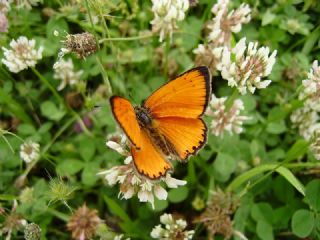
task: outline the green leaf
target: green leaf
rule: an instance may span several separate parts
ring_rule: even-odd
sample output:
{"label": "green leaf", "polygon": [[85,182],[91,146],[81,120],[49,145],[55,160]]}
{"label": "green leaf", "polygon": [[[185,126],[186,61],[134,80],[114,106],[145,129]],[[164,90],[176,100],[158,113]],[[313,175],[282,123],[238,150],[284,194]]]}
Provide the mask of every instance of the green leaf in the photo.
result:
{"label": "green leaf", "polygon": [[308,183],[306,187],[306,198],[305,198],[310,207],[316,211],[320,211],[320,182],[319,178]]}
{"label": "green leaf", "polygon": [[276,171],[282,175],[285,179],[303,195],[305,195],[305,189],[303,185],[293,174],[290,170],[282,166],[282,167],[277,168]]}
{"label": "green leaf", "polygon": [[181,202],[187,198],[189,190],[186,186],[182,186],[175,189],[171,189],[168,194],[168,198],[170,202],[176,203]]}
{"label": "green leaf", "polygon": [[46,101],[42,103],[40,107],[42,115],[46,117],[51,120],[57,121],[61,119],[65,114],[65,111],[63,110],[59,110],[55,104],[53,102],[49,101]]}
{"label": "green leaf", "polygon": [[78,160],[72,159],[65,159],[67,160],[62,160],[62,162],[57,165],[56,170],[58,174],[63,176],[68,175],[73,175],[78,172],[84,167],[84,163]]}
{"label": "green leaf", "polygon": [[302,53],[306,54],[307,56],[310,53],[314,46],[317,42],[319,40],[320,34],[320,27],[317,27],[312,33],[308,35],[307,39],[304,44],[302,51]]}
{"label": "green leaf", "polygon": [[308,150],[309,144],[306,140],[302,139],[298,140],[294,143],[294,144],[288,151],[284,161],[286,162],[286,163],[298,158],[304,155]]}
{"label": "green leaf", "polygon": [[157,212],[160,212],[164,210],[168,207],[169,204],[167,200],[160,200],[156,198],[155,197],[154,204],[154,208],[153,210]]}
{"label": "green leaf", "polygon": [[90,186],[94,185],[98,178],[97,174],[99,170],[99,167],[97,163],[95,162],[90,163],[86,164],[83,170],[81,175],[82,183],[86,185]]}
{"label": "green leaf", "polygon": [[273,234],[273,230],[272,225],[262,220],[260,222],[259,220],[256,227],[257,235],[261,238],[259,239],[266,240],[273,240],[274,238]]}
{"label": "green leaf", "polygon": [[270,204],[266,203],[256,203],[258,204],[254,204],[251,209],[251,215],[254,220],[258,222],[259,221],[263,221],[268,223],[271,225],[272,225],[273,217],[273,210]]}
{"label": "green leaf", "polygon": [[227,181],[230,177],[231,174],[235,171],[236,167],[236,163],[235,159],[231,155],[223,153],[219,153],[213,165],[213,168],[215,176],[216,179],[223,182]]}
{"label": "green leaf", "polygon": [[286,131],[287,127],[286,129],[285,121],[284,120],[280,120],[282,121],[272,122],[268,123],[267,126],[266,130],[268,133],[275,134],[280,134]]}
{"label": "green leaf", "polygon": [[275,171],[282,175],[285,179],[295,187],[301,194],[305,195],[303,186],[299,181],[288,169],[284,167],[279,164],[265,164],[254,168],[246,172],[239,176],[231,182],[227,188],[228,191],[233,191],[243,184],[250,180],[252,178],[265,172],[266,171]]}
{"label": "green leaf", "polygon": [[34,126],[30,124],[22,124],[18,125],[18,130],[19,134],[28,135],[32,135],[36,133],[36,130]]}
{"label": "green leaf", "polygon": [[31,118],[29,116],[24,110],[24,107],[14,100],[11,95],[10,95],[6,92],[0,87],[0,103],[5,105],[3,106],[5,106],[7,110],[6,111],[10,112],[19,119],[23,120],[23,121],[31,124],[33,122]]}
{"label": "green leaf", "polygon": [[103,196],[104,200],[108,206],[111,211],[123,221],[127,222],[131,222],[130,218],[129,217],[125,211],[116,201],[111,198],[110,198],[106,195]]}
{"label": "green leaf", "polygon": [[88,138],[84,138],[80,141],[79,146],[79,151],[82,158],[86,161],[90,161],[94,155],[96,148],[95,144],[93,140],[94,139]]}
{"label": "green leaf", "polygon": [[262,26],[268,25],[268,24],[272,23],[272,22],[276,17],[276,15],[271,12],[269,8],[262,16]]}
{"label": "green leaf", "polygon": [[310,235],[313,229],[315,222],[314,214],[313,213],[309,211],[304,209],[300,209],[295,212],[292,218],[291,227],[294,234],[301,238],[304,238]]}

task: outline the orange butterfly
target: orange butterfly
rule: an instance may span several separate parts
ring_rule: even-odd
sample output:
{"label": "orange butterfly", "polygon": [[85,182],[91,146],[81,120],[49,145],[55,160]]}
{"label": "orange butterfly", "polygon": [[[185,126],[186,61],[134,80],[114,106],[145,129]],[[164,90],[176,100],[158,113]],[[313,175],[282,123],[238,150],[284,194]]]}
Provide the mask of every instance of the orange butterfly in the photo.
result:
{"label": "orange butterfly", "polygon": [[127,99],[117,96],[113,96],[110,100],[113,114],[118,123],[125,133],[132,144],[131,148],[131,152],[136,169],[141,174],[151,179],[156,179],[165,175],[167,171],[172,169],[172,164],[168,161],[168,157],[173,157],[179,160],[185,160],[191,155],[195,155],[199,149],[203,147],[206,141],[207,129],[205,122],[200,118],[204,113],[209,101],[211,94],[211,88],[210,75],[207,67],[201,66],[192,69],[182,74],[175,79],[165,84],[148,97],[142,104],[142,106],[133,106]]}

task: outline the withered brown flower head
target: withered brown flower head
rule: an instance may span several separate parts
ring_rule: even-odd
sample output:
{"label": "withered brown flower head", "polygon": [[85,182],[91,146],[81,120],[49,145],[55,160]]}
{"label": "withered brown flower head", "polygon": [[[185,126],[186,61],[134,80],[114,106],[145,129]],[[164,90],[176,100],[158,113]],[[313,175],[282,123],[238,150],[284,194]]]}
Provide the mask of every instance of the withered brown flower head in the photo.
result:
{"label": "withered brown flower head", "polygon": [[77,209],[75,213],[71,216],[67,224],[67,227],[69,231],[71,231],[73,240],[74,239],[83,240],[92,238],[94,236],[98,226],[101,222],[101,220],[98,215],[98,211],[94,209],[90,209],[84,204],[83,206]]}
{"label": "withered brown flower head", "polygon": [[75,53],[79,58],[84,58],[96,52],[97,50],[97,46],[95,38],[93,34],[86,32],[82,33],[76,34],[68,34],[63,42],[66,49],[71,52]]}
{"label": "withered brown flower head", "polygon": [[234,197],[231,193],[224,193],[219,189],[214,192],[210,201],[206,209],[195,222],[202,223],[206,226],[207,230],[213,235],[219,234],[224,235],[225,239],[229,239],[233,234],[233,229],[232,216],[238,207],[238,199]]}

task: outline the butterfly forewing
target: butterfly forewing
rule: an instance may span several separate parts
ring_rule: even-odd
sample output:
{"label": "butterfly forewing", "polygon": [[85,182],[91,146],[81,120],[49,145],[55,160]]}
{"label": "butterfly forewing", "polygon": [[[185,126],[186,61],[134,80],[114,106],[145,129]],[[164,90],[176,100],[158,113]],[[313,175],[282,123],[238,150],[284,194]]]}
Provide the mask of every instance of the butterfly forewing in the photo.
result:
{"label": "butterfly forewing", "polygon": [[110,100],[112,111],[116,120],[131,142],[136,148],[140,149],[142,145],[141,140],[141,130],[137,120],[135,112],[133,107],[131,103],[126,99],[121,97],[115,96],[113,96]]}

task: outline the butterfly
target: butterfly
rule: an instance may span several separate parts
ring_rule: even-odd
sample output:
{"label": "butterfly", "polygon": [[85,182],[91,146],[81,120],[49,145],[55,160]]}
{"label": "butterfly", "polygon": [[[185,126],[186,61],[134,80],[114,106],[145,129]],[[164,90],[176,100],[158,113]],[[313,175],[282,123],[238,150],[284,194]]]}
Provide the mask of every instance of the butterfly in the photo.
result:
{"label": "butterfly", "polygon": [[155,180],[163,176],[173,168],[169,159],[176,159],[182,161],[187,160],[189,156],[194,155],[203,147],[206,142],[207,134],[207,126],[201,117],[204,113],[209,102],[211,94],[211,87],[210,74],[207,67],[201,66],[191,69],[165,84],[155,91],[143,102],[141,106],[134,106],[125,98],[118,96],[111,96],[110,101],[111,107],[114,117],[124,132],[131,143],[131,152],[133,159],[134,165],[138,173],[152,180]]}

